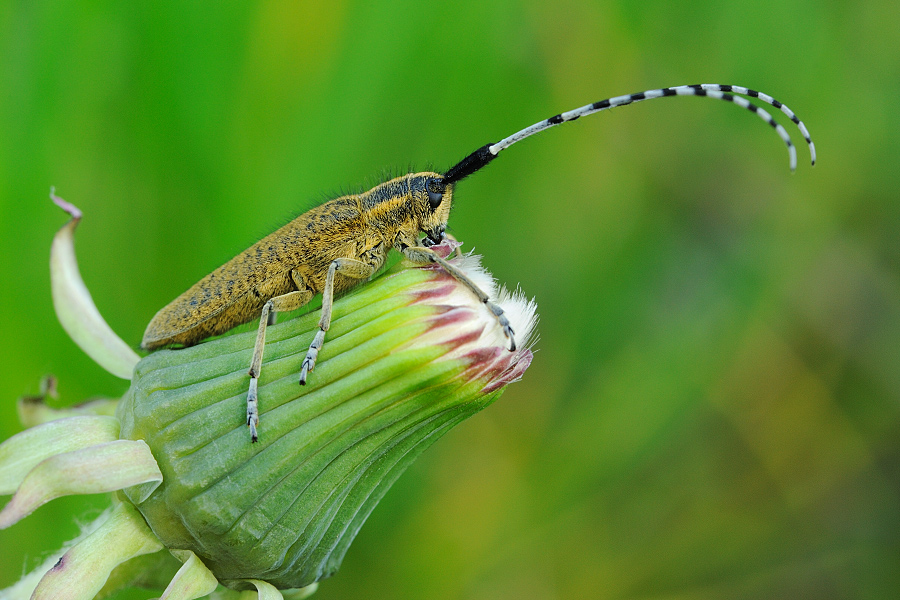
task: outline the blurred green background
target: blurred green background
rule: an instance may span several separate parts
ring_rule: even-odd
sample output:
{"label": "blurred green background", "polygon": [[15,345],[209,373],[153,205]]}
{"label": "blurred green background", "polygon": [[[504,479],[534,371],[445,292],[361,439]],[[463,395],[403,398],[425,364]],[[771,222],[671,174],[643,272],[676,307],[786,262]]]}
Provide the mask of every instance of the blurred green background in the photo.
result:
{"label": "blurred green background", "polygon": [[[451,232],[479,252],[496,277],[538,299],[541,336],[532,368],[499,402],[446,436],[402,477],[364,527],[337,576],[323,583],[316,598],[568,599],[573,598],[893,598],[900,594],[900,115],[900,51],[897,1],[624,2],[463,0],[436,7],[417,1],[385,3],[318,1],[148,3],[17,0],[0,4],[0,369],[0,440],[18,431],[13,401],[36,390],[45,372],[59,376],[62,405],[124,391],[127,384],[102,371],[66,337],[52,311],[47,263],[50,239],[66,218],[47,198],[50,185],[86,213],[76,242],[83,277],[110,326],[135,347],[154,312],[216,266],[322,198],[378,181],[383,169],[446,168],[469,152],[543,118],[606,97],[669,85],[715,82],[757,87],[788,103],[808,124],[820,152],[815,170],[793,126],[801,164],[791,176],[785,149],[772,130],[744,110],[711,100],[676,97],[603,113],[530,139],[457,188]],[[99,497],[59,499],[0,535],[0,590],[66,539],[106,501]]]}

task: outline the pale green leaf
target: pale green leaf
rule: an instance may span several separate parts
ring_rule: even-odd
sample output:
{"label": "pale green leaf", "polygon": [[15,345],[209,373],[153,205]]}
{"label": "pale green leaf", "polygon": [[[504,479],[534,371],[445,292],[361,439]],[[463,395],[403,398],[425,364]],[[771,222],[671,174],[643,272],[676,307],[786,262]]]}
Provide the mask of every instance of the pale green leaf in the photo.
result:
{"label": "pale green leaf", "polygon": [[73,217],[55,235],[51,248],[51,288],[55,310],[62,326],[79,347],[101,366],[114,375],[130,381],[134,367],[139,360],[138,355],[112,331],[97,309],[80,275],[74,251],[74,232],[81,218],[81,213],[72,205],[57,197],[51,191],[51,199]]}
{"label": "pale green leaf", "polygon": [[141,440],[118,440],[49,457],[41,462],[30,471],[7,506],[0,513],[0,529],[8,527],[26,516],[40,506],[53,499],[64,495],[109,492],[140,484],[153,483],[152,488],[140,491],[142,495],[149,494],[162,479],[158,466],[146,443]]}
{"label": "pale green leaf", "polygon": [[159,600],[194,600],[212,593],[218,587],[218,581],[212,573],[192,551],[172,551],[179,559],[183,559],[184,563],[161,596]]}
{"label": "pale green leaf", "polygon": [[118,505],[99,528],[67,551],[60,559],[43,577],[35,590],[32,600],[91,600],[103,586],[113,569],[120,564],[133,557],[161,550],[162,545],[133,506],[124,502]]}
{"label": "pale green leaf", "polygon": [[52,421],[17,434],[0,444],[0,494],[12,494],[19,486],[32,469],[46,459],[52,456],[116,440],[119,434],[119,421],[112,417],[101,417],[79,416]]}

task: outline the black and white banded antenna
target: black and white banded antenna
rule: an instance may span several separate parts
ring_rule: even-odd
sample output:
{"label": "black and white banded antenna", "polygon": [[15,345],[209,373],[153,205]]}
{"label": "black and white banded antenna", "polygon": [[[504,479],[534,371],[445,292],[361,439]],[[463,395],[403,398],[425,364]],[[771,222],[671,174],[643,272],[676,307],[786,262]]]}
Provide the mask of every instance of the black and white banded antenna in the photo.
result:
{"label": "black and white banded antenna", "polygon": [[752,112],[773,127],[788,148],[791,172],[795,170],[797,165],[796,149],[788,133],[766,110],[750,102],[745,96],[752,97],[781,110],[798,128],[809,147],[812,166],[816,161],[815,147],[805,124],[785,105],[767,94],[741,86],[714,84],[699,84],[658,89],[601,100],[554,116],[523,129],[495,143],[483,146],[452,167],[444,174],[443,184],[452,184],[472,174],[488,164],[503,150],[524,139],[554,126],[608,109],[650,99],[671,96],[703,96],[728,101]]}

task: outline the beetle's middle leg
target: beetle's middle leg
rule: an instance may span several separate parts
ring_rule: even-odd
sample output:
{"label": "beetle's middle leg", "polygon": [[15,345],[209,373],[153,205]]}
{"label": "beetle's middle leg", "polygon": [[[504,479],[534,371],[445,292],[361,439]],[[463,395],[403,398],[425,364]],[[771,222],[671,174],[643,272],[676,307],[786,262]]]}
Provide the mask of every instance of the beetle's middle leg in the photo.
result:
{"label": "beetle's middle leg", "polygon": [[291,271],[291,277],[298,289],[294,291],[271,298],[263,306],[249,372],[251,378],[247,398],[247,424],[250,430],[252,443],[258,441],[257,428],[259,420],[258,405],[258,382],[265,344],[266,327],[274,322],[276,312],[295,310],[308,303],[313,297],[312,291],[308,289],[302,278],[296,271]]}
{"label": "beetle's middle leg", "polygon": [[335,274],[341,274],[354,279],[364,279],[370,277],[375,271],[374,267],[362,261],[351,258],[340,258],[332,261],[327,272],[323,295],[321,314],[319,325],[319,330],[316,334],[310,346],[301,368],[299,383],[305,385],[308,374],[314,369],[319,351],[324,343],[325,332],[329,329],[331,320],[333,303]]}

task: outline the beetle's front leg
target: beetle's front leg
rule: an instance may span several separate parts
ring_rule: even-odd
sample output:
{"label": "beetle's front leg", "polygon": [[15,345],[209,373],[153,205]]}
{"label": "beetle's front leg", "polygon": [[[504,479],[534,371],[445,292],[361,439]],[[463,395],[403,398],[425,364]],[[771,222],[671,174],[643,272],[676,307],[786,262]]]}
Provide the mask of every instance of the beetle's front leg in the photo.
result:
{"label": "beetle's front leg", "polygon": [[463,256],[461,249],[461,245],[455,237],[451,234],[445,232],[443,235],[444,239],[449,240],[454,243],[455,247],[452,253],[454,258],[459,258]]}
{"label": "beetle's front leg", "polygon": [[310,346],[301,368],[299,383],[305,386],[308,373],[314,369],[319,351],[324,343],[325,332],[329,329],[332,315],[334,288],[334,280],[335,274],[341,274],[356,279],[364,279],[370,277],[376,270],[370,265],[354,258],[341,258],[333,260],[329,267],[323,292],[321,315],[318,326],[319,330],[316,334]]}
{"label": "beetle's front leg", "polygon": [[421,264],[438,263],[449,274],[472,291],[497,319],[504,333],[511,343],[509,348],[511,352],[516,350],[516,344],[514,336],[514,331],[500,306],[492,302],[485,292],[478,287],[467,275],[439,255],[431,248],[420,246],[401,246],[401,252],[408,260]]}

